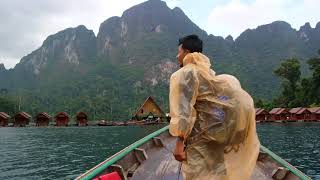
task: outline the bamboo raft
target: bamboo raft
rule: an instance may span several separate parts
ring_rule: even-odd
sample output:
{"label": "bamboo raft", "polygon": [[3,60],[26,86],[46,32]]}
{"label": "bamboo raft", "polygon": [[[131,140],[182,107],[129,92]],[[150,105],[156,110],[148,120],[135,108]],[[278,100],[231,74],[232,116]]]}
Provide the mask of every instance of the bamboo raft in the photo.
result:
{"label": "bamboo raft", "polygon": [[[89,180],[101,177],[103,175],[114,172],[117,172],[123,180],[183,180],[183,178],[180,169],[181,164],[177,161],[174,158],[171,151],[175,146],[176,138],[171,136],[168,131],[168,126],[158,130],[139,140],[115,154],[75,179],[80,180]],[[260,152],[254,172],[251,179],[258,180],[278,179],[279,180],[291,180],[300,179],[305,180],[312,179],[268,149],[261,145]]]}

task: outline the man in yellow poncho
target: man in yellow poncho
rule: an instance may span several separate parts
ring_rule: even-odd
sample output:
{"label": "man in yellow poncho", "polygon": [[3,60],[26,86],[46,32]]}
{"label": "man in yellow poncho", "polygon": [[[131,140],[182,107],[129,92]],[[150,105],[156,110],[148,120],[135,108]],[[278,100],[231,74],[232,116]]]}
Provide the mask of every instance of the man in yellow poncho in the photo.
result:
{"label": "man in yellow poncho", "polygon": [[185,180],[209,180],[214,179],[243,180],[250,179],[254,169],[259,152],[259,141],[256,132],[254,103],[251,96],[242,89],[240,83],[234,76],[228,75],[216,75],[214,71],[210,68],[210,60],[202,52],[202,41],[195,35],[190,35],[179,40],[179,46],[177,58],[181,68],[172,75],[170,79],[170,113],[171,119],[169,129],[171,135],[179,137],[177,139],[174,155],[177,160],[182,162],[182,173]]}

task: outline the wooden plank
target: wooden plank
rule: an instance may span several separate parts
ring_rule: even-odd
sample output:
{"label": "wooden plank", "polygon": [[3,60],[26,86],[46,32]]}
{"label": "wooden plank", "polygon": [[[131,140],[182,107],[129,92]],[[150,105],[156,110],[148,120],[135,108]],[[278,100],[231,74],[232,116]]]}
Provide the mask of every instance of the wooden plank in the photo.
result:
{"label": "wooden plank", "polygon": [[148,159],[148,158],[147,154],[145,150],[140,148],[135,148],[134,151],[135,155],[140,163],[141,163],[146,160]]}
{"label": "wooden plank", "polygon": [[278,180],[283,180],[286,176],[288,172],[288,170],[282,167],[279,167],[279,168],[275,170],[274,174],[272,176],[273,179]]}
{"label": "wooden plank", "polygon": [[118,173],[120,176],[122,180],[127,180],[127,176],[124,170],[121,165],[115,164],[114,164],[110,166],[109,167],[110,172],[114,172],[114,171]]}
{"label": "wooden plank", "polygon": [[154,148],[150,149],[148,153],[149,157],[148,160],[143,162],[135,172],[131,180],[142,180],[140,179],[149,180],[178,180],[178,179],[182,180],[182,176],[179,162],[175,160],[172,154],[172,150],[175,143],[176,138],[167,138],[169,139],[165,139],[163,143],[166,145],[166,148]]}
{"label": "wooden plank", "polygon": [[161,138],[159,137],[154,137],[153,140],[156,145],[156,146],[160,147],[164,147],[164,144]]}

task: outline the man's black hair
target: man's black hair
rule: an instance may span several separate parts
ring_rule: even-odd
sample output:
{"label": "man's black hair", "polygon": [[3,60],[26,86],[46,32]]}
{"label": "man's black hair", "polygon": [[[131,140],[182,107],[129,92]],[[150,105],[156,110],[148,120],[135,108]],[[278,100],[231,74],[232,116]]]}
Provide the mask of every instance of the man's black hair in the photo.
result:
{"label": "man's black hair", "polygon": [[179,45],[182,45],[182,48],[186,50],[189,50],[191,54],[192,53],[195,52],[199,52],[201,53],[203,49],[203,43],[201,39],[196,35],[189,35],[179,39]]}

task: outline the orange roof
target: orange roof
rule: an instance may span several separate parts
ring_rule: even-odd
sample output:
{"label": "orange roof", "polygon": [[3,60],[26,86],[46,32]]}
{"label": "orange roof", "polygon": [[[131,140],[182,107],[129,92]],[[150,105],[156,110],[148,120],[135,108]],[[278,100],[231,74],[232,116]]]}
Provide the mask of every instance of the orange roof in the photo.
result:
{"label": "orange roof", "polygon": [[25,112],[19,112],[19,113],[15,115],[15,117],[19,116],[19,115],[27,119],[30,119],[31,117],[32,116]]}
{"label": "orange roof", "polygon": [[261,108],[257,108],[256,111],[256,115],[263,114],[269,114],[265,109]]}
{"label": "orange roof", "polygon": [[55,117],[60,116],[64,116],[69,117],[68,113],[64,112],[58,112],[55,116]]}
{"label": "orange roof", "polygon": [[303,107],[299,107],[295,108],[290,109],[289,113],[290,112],[292,114],[297,114],[297,112],[299,112],[302,108]]}
{"label": "orange roof", "polygon": [[274,108],[268,113],[272,114],[276,114],[281,108]]}
{"label": "orange roof", "polygon": [[46,118],[50,119],[51,117],[48,113],[44,112],[42,112],[38,114],[37,117],[41,115],[45,116]]}
{"label": "orange roof", "polygon": [[280,110],[276,112],[276,114],[289,113],[289,111],[285,108],[280,108]]}
{"label": "orange roof", "polygon": [[299,114],[312,113],[306,108],[302,108],[296,113]]}
{"label": "orange roof", "polygon": [[79,116],[83,116],[87,117],[87,114],[84,112],[78,112],[76,116],[78,117]]}
{"label": "orange roof", "polygon": [[308,108],[308,109],[311,113],[320,114],[320,107],[314,107],[312,108]]}
{"label": "orange roof", "polygon": [[2,117],[4,119],[10,118],[10,116],[4,112],[0,112],[0,117]]}
{"label": "orange roof", "polygon": [[165,115],[163,111],[162,110],[151,96],[149,96],[139,108],[138,108],[134,114],[134,115],[139,114],[137,113],[141,110],[148,100],[151,100],[156,106],[159,110],[160,110],[161,114]]}
{"label": "orange roof", "polygon": [[286,113],[290,112],[285,108],[274,108],[268,113],[273,114],[277,114],[278,115],[279,114]]}

